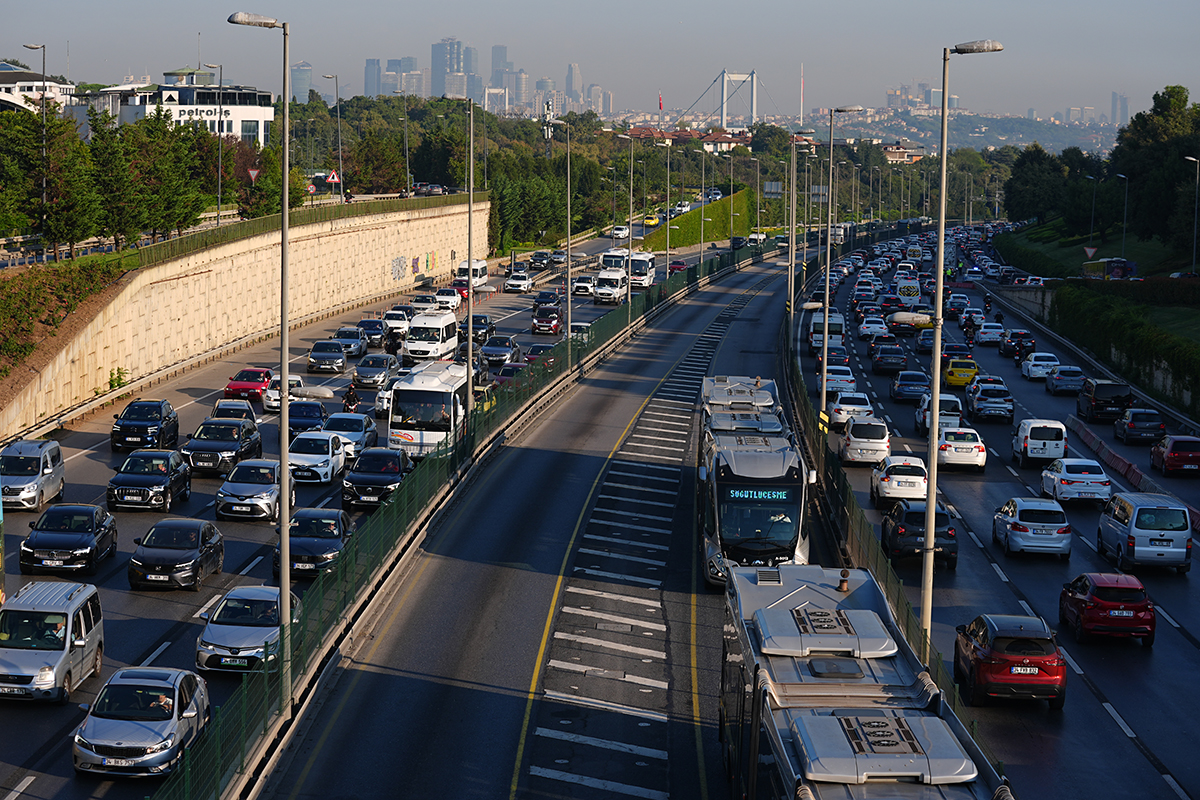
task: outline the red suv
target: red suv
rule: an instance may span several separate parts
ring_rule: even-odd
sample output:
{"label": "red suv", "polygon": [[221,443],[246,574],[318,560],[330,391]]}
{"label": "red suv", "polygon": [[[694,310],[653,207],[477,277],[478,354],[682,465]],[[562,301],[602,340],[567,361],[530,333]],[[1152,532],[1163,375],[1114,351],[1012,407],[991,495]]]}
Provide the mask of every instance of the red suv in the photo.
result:
{"label": "red suv", "polygon": [[1093,635],[1138,638],[1146,648],[1154,644],[1156,625],[1156,612],[1140,581],[1132,575],[1115,573],[1084,573],[1069,583],[1063,584],[1059,602],[1059,616],[1061,628],[1071,627],[1077,641],[1083,642]]}
{"label": "red suv", "polygon": [[1051,709],[1063,709],[1067,681],[1066,662],[1048,625],[1040,617],[1008,615],[980,615],[969,624],[957,626],[953,665],[955,681],[961,686],[969,705],[980,706],[990,697],[1047,699]]}
{"label": "red suv", "polygon": [[1151,447],[1150,456],[1151,469],[1157,468],[1163,472],[1164,476],[1177,471],[1200,472],[1200,437],[1180,435],[1166,435],[1159,440]]}

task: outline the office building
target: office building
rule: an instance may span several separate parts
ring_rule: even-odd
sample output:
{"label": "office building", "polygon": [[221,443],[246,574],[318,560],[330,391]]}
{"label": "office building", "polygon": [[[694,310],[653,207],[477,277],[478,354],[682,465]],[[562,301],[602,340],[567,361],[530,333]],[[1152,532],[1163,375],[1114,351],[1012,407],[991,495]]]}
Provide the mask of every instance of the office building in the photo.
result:
{"label": "office building", "polygon": [[400,87],[400,76],[397,72],[389,70],[384,72],[381,78],[379,94],[385,97],[390,96]]}
{"label": "office building", "polygon": [[381,77],[382,73],[380,59],[366,59],[366,64],[364,74],[364,92],[365,96],[372,98],[380,95]]}
{"label": "office building", "polygon": [[481,106],[484,100],[485,83],[483,77],[474,73],[468,73],[466,76],[466,96]]}
{"label": "office building", "polygon": [[536,81],[534,89],[536,93],[549,93],[555,91],[555,81],[547,77],[542,77]]}
{"label": "office building", "polygon": [[1029,120],[1036,120],[1036,114],[1034,108],[1030,108],[1027,110],[1027,114],[1026,118]]}
{"label": "office building", "polygon": [[[0,112],[21,109],[37,112],[41,106],[41,95],[44,87],[48,102],[67,103],[74,90],[74,86],[51,79],[39,73],[5,62],[0,62]],[[144,83],[149,83],[150,77],[146,75]]]}
{"label": "office building", "polygon": [[577,103],[583,101],[583,92],[584,86],[578,63],[569,63],[566,78],[565,91],[566,97],[570,100]]}
{"label": "office building", "polygon": [[298,102],[303,104],[308,102],[309,94],[312,84],[312,65],[306,61],[301,61],[291,67],[291,85],[293,98]]}
{"label": "office building", "polygon": [[439,96],[458,98],[464,98],[468,96],[468,91],[467,74],[462,72],[454,72],[443,75],[443,90]]}
{"label": "office building", "polygon": [[404,71],[401,64],[401,59],[387,59],[386,64],[385,71],[399,74]]}
{"label": "office building", "polygon": [[1124,95],[1120,95],[1119,124],[1124,126],[1129,124],[1129,115],[1128,98]]}
{"label": "office building", "polygon": [[515,103],[521,105],[530,103],[532,98],[532,93],[528,74],[522,69],[513,74],[513,89],[510,93],[510,96],[515,98]]}
{"label": "office building", "polygon": [[418,70],[403,73],[400,77],[400,88],[403,94],[421,97],[426,95],[425,72]]}
{"label": "office building", "polygon": [[419,70],[417,57],[402,57],[399,61],[399,72],[404,73],[413,72]]}
{"label": "office building", "polygon": [[508,61],[506,45],[493,45],[492,50],[491,73],[491,84],[492,88],[504,88],[505,84],[505,73],[509,73],[513,72],[513,66],[512,62]]}
{"label": "office building", "polygon": [[463,73],[463,43],[451,36],[431,45],[431,69],[430,92],[432,96],[439,97],[447,94],[446,85],[446,77],[453,73]]}
{"label": "office building", "polygon": [[480,66],[479,52],[477,48],[468,46],[463,48],[463,72],[470,74],[478,74],[480,71]]}

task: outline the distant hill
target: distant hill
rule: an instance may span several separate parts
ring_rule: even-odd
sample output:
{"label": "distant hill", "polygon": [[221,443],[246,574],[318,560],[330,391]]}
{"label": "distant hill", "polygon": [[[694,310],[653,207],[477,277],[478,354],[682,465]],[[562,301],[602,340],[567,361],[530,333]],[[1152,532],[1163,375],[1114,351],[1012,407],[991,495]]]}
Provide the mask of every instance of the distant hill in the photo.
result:
{"label": "distant hill", "polygon": [[[1117,126],[1095,124],[1064,125],[1018,117],[997,117],[964,113],[950,117],[948,128],[950,149],[969,147],[976,150],[1013,145],[1021,148],[1035,141],[1048,151],[1058,153],[1073,145],[1087,152],[1108,153],[1115,144]],[[940,119],[938,115],[925,116],[898,114],[887,119],[865,125],[849,124],[839,128],[838,136],[875,138],[890,142],[904,137],[923,144],[931,154],[938,147],[940,136]]]}

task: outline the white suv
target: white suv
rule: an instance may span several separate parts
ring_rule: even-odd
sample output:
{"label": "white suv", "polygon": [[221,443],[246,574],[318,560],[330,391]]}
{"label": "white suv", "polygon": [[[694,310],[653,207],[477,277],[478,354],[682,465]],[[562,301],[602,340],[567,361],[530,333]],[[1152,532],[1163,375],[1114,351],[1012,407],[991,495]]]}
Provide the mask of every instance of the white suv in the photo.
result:
{"label": "white suv", "polygon": [[902,499],[924,499],[927,493],[928,481],[928,474],[923,460],[916,456],[905,455],[901,456],[890,456],[882,460],[873,470],[871,482],[870,496],[873,507],[878,508],[882,505]]}
{"label": "white suv", "polygon": [[842,464],[857,463],[877,464],[890,456],[890,432],[884,420],[873,417],[853,418],[846,426],[845,432],[840,441],[839,456]]}

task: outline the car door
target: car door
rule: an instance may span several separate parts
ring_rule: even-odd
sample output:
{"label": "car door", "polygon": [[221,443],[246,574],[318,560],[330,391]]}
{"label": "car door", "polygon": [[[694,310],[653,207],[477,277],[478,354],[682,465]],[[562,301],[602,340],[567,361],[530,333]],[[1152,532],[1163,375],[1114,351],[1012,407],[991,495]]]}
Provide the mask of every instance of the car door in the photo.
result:
{"label": "car door", "polygon": [[1068,585],[1066,593],[1066,601],[1063,605],[1062,614],[1064,623],[1069,626],[1075,623],[1079,616],[1080,607],[1086,600],[1089,594],[1091,586],[1090,581],[1084,576],[1080,576]]}
{"label": "car door", "polygon": [[[72,691],[76,690],[85,677],[85,672],[91,668],[95,655],[97,637],[89,637],[82,606],[71,614],[67,642],[68,655],[67,659],[67,668],[72,677]],[[82,645],[77,644],[80,640],[84,641]]]}
{"label": "car door", "polygon": [[377,444],[378,436],[377,427],[373,419],[367,417],[364,421],[364,447],[372,447]]}
{"label": "car door", "polygon": [[342,440],[339,436],[332,436],[329,441],[331,449],[331,481],[345,469],[345,450]]}
{"label": "car door", "polygon": [[189,492],[190,484],[190,470],[180,455],[176,452],[171,454],[169,459],[170,479],[169,491],[172,497],[180,497]]}
{"label": "car door", "polygon": [[164,400],[162,403],[161,412],[163,422],[162,426],[161,441],[164,447],[168,445],[174,447],[178,445],[179,429],[179,422],[177,413],[169,402]]}
{"label": "car door", "polygon": [[[197,699],[196,682],[191,674],[187,674],[180,680],[175,708],[180,740],[185,747],[198,735],[202,721],[202,714],[200,709],[196,707]],[[184,718],[184,713],[189,710],[196,711],[195,715],[189,718]]]}
{"label": "car door", "polygon": [[261,456],[261,441],[260,434],[254,422],[248,422],[243,429],[244,455],[248,455],[251,453]]}
{"label": "car door", "polygon": [[1063,469],[1063,465],[1061,460],[1055,460],[1043,470],[1042,477],[1042,491],[1052,497],[1055,497],[1056,485],[1061,476]]}

